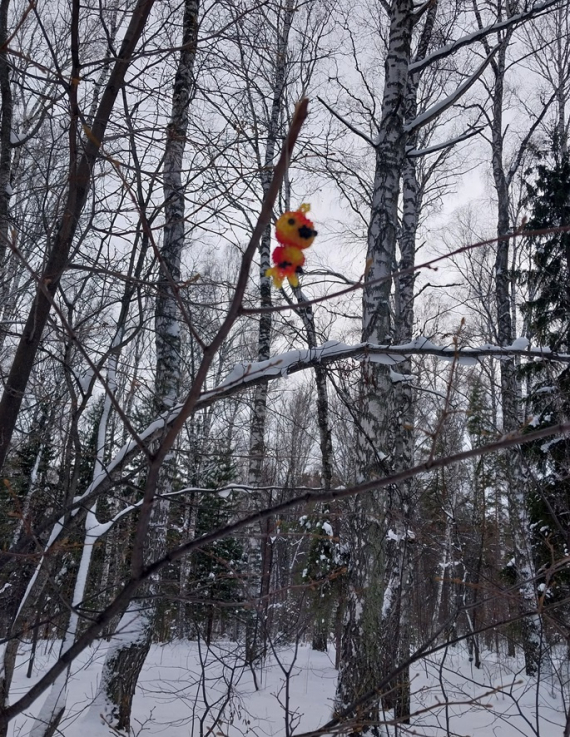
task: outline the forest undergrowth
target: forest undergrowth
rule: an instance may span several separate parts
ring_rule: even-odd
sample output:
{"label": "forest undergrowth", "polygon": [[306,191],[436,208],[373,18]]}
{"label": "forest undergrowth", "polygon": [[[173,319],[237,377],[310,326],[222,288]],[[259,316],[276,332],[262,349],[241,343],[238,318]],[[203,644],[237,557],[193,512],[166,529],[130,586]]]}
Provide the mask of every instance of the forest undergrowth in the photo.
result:
{"label": "forest undergrowth", "polygon": [[[327,652],[314,651],[308,644],[276,648],[257,673],[257,691],[250,670],[243,662],[243,649],[230,641],[215,642],[209,647],[199,641],[178,640],[170,643],[153,645],[141,674],[133,704],[132,735],[183,737],[229,736],[274,737],[314,734],[331,717],[337,676],[334,666],[334,647]],[[481,668],[475,668],[466,644],[461,643],[445,648],[411,667],[411,723],[395,726],[392,712],[384,711],[386,735],[418,735],[425,737],[552,737],[563,733],[570,696],[570,669],[564,648],[554,649],[552,660],[552,671],[543,679],[525,676],[523,660],[494,650],[482,650]],[[79,658],[73,668],[68,697],[69,711],[58,729],[66,737],[99,737],[115,734],[94,708],[94,695],[107,648],[107,642],[98,642]],[[22,693],[56,658],[61,642],[44,640],[38,645],[31,679],[26,678],[31,648],[25,645],[19,655],[14,684],[14,694]],[[10,737],[26,737],[39,709],[41,698],[28,712],[14,721]]]}

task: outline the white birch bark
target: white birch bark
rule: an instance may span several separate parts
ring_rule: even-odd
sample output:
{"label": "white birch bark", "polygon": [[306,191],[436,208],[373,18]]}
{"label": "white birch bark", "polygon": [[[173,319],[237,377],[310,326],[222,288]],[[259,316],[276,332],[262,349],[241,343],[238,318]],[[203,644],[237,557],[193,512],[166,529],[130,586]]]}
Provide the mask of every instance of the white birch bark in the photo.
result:
{"label": "white birch bark", "polygon": [[10,81],[10,67],[7,48],[8,30],[8,16],[10,0],[1,0],[0,5],[0,92],[2,103],[0,113],[0,267],[4,267],[4,260],[8,241],[9,221],[9,203],[10,195],[11,153],[12,118],[13,112],[12,93]]}
{"label": "white birch bark", "polygon": [[[408,659],[410,647],[410,591],[413,579],[412,558],[413,538],[414,482],[404,482],[387,495],[385,528],[386,588],[382,604],[381,647],[384,678],[395,665]],[[394,316],[394,335],[396,342],[408,342],[412,340],[414,320],[414,301],[416,237],[423,196],[418,180],[416,157],[406,157],[402,169],[402,212],[398,238],[400,257],[397,270],[403,272],[395,281]],[[393,438],[388,449],[391,469],[397,471],[413,466],[414,391],[409,381],[401,381],[391,386],[386,400],[387,408],[385,421],[393,426]],[[401,672],[392,686],[392,691],[384,705],[393,708],[396,716],[406,722],[410,711],[409,670]],[[438,7],[435,3],[427,11],[414,62],[424,57],[429,47]],[[408,76],[405,104],[406,121],[416,120],[418,88],[421,75],[413,73]],[[406,150],[418,149],[417,131],[406,140]],[[411,361],[407,360],[401,364],[398,371],[408,376],[411,372]]]}
{"label": "white birch bark", "polygon": [[[366,280],[385,279],[379,283],[367,284],[363,294],[363,339],[375,342],[390,342],[393,326],[390,313],[391,273],[395,261],[398,227],[398,205],[406,139],[404,118],[413,23],[413,4],[407,0],[395,0],[391,6],[390,29],[379,134],[376,144],[376,163],[368,238],[367,267]],[[382,679],[381,630],[385,567],[382,532],[386,501],[378,495],[369,494],[354,502],[350,517],[351,560],[349,567],[347,601],[340,667],[334,708],[340,712]],[[361,477],[367,477],[374,473],[384,474],[387,467],[383,462],[389,449],[394,447],[393,429],[387,421],[386,411],[392,386],[387,368],[368,364],[363,371],[363,401],[361,414],[364,439],[360,447]],[[356,714],[358,731],[380,735],[378,724],[380,713],[379,702],[366,704]]]}
{"label": "white birch bark", "polygon": [[[185,244],[185,206],[182,174],[188,124],[188,114],[194,81],[194,72],[198,27],[199,0],[185,0],[181,50],[173,87],[171,117],[167,130],[163,171],[165,211],[155,316],[156,352],[155,404],[159,415],[172,409],[177,404],[181,375],[181,320],[177,286],[180,281],[182,252]],[[157,580],[152,580],[139,591],[139,598],[131,603],[120,620],[104,664],[99,690],[94,708],[99,709],[110,726],[120,732],[129,733],[132,702],[138,678],[151,644],[159,590]],[[160,471],[158,486],[161,496],[154,499],[142,556],[146,564],[164,555],[166,548],[166,533],[169,514],[168,492],[171,491],[175,472],[174,456],[166,459]]]}
{"label": "white birch bark", "polygon": [[[79,568],[72,598],[70,619],[61,646],[61,656],[75,642],[80,618],[78,609],[85,597],[90,565],[95,544],[107,529],[107,525],[100,525],[96,517],[97,501],[95,501],[88,511],[85,520],[85,531]],[[68,668],[53,684],[30,731],[30,737],[44,737],[49,734],[53,734],[65,712],[70,669]],[[116,372],[119,355],[115,351],[111,356],[107,373],[107,381],[108,391],[105,396],[102,413],[98,426],[96,455],[92,479],[98,478],[104,470],[105,441],[112,407],[111,394],[116,391]],[[119,330],[114,343],[118,345],[122,338],[122,330]]]}
{"label": "white birch bark", "polygon": [[[530,540],[530,522],[527,510],[524,475],[522,471],[520,449],[506,451],[507,483],[507,493],[510,526],[515,555],[515,567],[522,611],[537,612],[537,599],[534,587],[535,569]],[[507,50],[513,32],[507,31],[502,44],[491,66],[494,77],[491,132],[492,162],[493,179],[497,196],[497,236],[502,236],[510,232],[510,220],[509,215],[510,199],[509,182],[513,178],[506,173],[504,159],[504,134],[503,117],[505,77],[507,66]],[[513,319],[511,305],[512,278],[509,267],[510,240],[506,239],[498,242],[495,263],[495,297],[497,316],[497,341],[502,347],[513,342]],[[520,430],[520,390],[514,358],[500,363],[503,432],[506,434]],[[536,613],[527,615],[522,621],[522,645],[525,657],[525,667],[528,675],[535,673],[540,659],[541,637],[540,617]]]}
{"label": "white birch bark", "polygon": [[[287,0],[280,23],[275,54],[273,85],[273,95],[266,133],[267,139],[262,167],[260,173],[263,196],[265,197],[272,178],[273,164],[277,150],[283,112],[285,86],[287,79],[288,63],[287,52],[289,37],[294,15],[294,3]],[[262,471],[264,456],[264,439],[266,416],[267,386],[258,386],[254,395],[254,407],[251,425],[248,482],[253,486],[260,486],[262,479]],[[271,228],[267,227],[262,237],[259,250],[260,266],[260,307],[270,307],[272,303],[271,279],[264,274],[270,266],[271,238]],[[260,315],[258,339],[258,360],[266,360],[270,357],[271,337],[271,312],[265,312]]]}
{"label": "white birch bark", "polygon": [[[0,120],[0,291],[3,300],[8,296],[8,290],[9,276],[6,270],[7,245],[10,241],[10,210],[12,155],[11,139],[13,110],[12,93],[10,79],[10,69],[7,46],[8,32],[8,16],[10,0],[1,0],[0,5],[0,93],[1,97]],[[6,333],[5,329],[0,322],[0,351],[3,345]],[[0,302],[0,316],[5,306]]]}

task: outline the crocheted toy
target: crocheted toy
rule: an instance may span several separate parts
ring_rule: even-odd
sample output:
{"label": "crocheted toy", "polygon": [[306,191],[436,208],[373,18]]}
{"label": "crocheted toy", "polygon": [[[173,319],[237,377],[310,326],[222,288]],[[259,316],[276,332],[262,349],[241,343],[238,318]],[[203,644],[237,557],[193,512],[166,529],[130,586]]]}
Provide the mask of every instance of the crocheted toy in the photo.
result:
{"label": "crocheted toy", "polygon": [[313,222],[306,217],[306,213],[310,210],[310,204],[302,204],[297,211],[287,212],[280,216],[276,223],[276,237],[280,245],[274,249],[272,256],[274,266],[266,270],[265,275],[273,278],[274,288],[281,289],[284,280],[286,277],[293,288],[299,285],[298,275],[303,273],[302,268],[305,261],[303,250],[311,246],[317,233],[313,226]]}

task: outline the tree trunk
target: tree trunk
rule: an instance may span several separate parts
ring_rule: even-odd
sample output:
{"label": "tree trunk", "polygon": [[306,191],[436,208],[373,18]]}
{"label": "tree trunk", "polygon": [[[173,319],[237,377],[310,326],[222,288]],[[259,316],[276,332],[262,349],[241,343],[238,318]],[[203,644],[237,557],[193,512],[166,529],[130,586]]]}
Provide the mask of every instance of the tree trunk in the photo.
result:
{"label": "tree trunk", "polygon": [[[391,275],[395,260],[398,226],[398,205],[406,139],[404,121],[413,19],[413,4],[408,0],[395,0],[391,6],[391,20],[381,117],[376,152],[376,165],[368,240],[366,284],[363,297],[363,320],[362,341],[385,343],[391,341],[393,328],[390,317]],[[384,495],[367,494],[354,501],[350,538],[351,559],[348,574],[348,589],[340,668],[335,703],[336,711],[344,710],[364,692],[382,680],[385,663],[380,650],[383,641],[382,614],[383,605],[392,601],[384,589],[386,567],[382,523],[387,510]],[[393,458],[388,455],[395,450],[394,426],[388,420],[387,408],[392,406],[393,387],[387,367],[369,363],[363,369],[362,435],[360,453],[361,462],[360,477],[365,478],[377,474],[384,475]],[[379,701],[362,705],[355,715],[358,723],[353,732],[379,733]]]}
{"label": "tree trunk", "polygon": [[[249,595],[252,600],[261,598],[252,615],[246,623],[246,660],[250,665],[266,651],[270,574],[266,567],[272,563],[272,545],[264,528],[269,522],[260,525],[260,536],[250,536],[248,553],[249,569]],[[267,194],[271,181],[281,126],[288,61],[287,52],[290,31],[295,11],[293,3],[288,0],[277,40],[273,84],[273,95],[270,114],[267,126],[267,142],[260,175],[263,195]],[[260,487],[263,482],[263,468],[265,457],[265,436],[268,384],[264,383],[257,386],[254,391],[254,402],[250,433],[249,450],[248,484],[253,488]],[[271,278],[265,275],[271,263],[271,226],[263,234],[259,248],[260,268],[260,308],[269,308],[272,304]],[[257,361],[264,361],[270,357],[272,320],[271,312],[261,312],[259,323]]]}
{"label": "tree trunk", "polygon": [[[8,13],[10,0],[1,0],[0,5],[0,91],[2,103],[0,113],[0,290],[3,300],[6,296],[9,277],[5,269],[7,245],[10,241],[9,228],[9,204],[11,192],[11,142],[13,110],[10,77],[10,68],[7,49],[8,29]],[[5,332],[4,328],[0,324],[0,350],[3,343]]]}
{"label": "tree trunk", "polygon": [[[324,489],[332,488],[332,459],[333,455],[332,436],[329,420],[329,406],[327,384],[327,375],[324,367],[316,365],[314,369],[317,392],[317,420],[319,432],[319,443],[321,452],[322,472],[322,483]],[[299,310],[305,329],[306,341],[309,348],[316,348],[318,344],[313,310],[311,304]],[[293,288],[297,302],[301,304],[307,300],[300,286]]]}
{"label": "tree trunk", "polygon": [[[156,354],[155,405],[158,413],[165,413],[176,404],[180,388],[181,344],[180,301],[178,290],[181,272],[181,258],[185,243],[185,208],[182,170],[188,124],[188,112],[193,86],[193,71],[197,44],[199,0],[185,0],[184,9],[182,48],[174,82],[171,118],[168,126],[164,162],[164,187],[165,215],[155,316],[156,334]],[[155,624],[159,587],[157,580],[152,580],[139,589],[137,602],[132,602],[121,618],[104,665],[97,705],[103,709],[106,721],[114,729],[128,733],[130,729],[132,703],[139,675],[151,645]],[[143,558],[147,565],[166,553],[166,534],[170,508],[168,498],[176,472],[175,460],[171,456],[160,468],[158,485],[162,498],[154,498],[148,529],[144,543]]]}
{"label": "tree trunk", "polygon": [[[314,370],[317,393],[317,418],[322,468],[322,486],[326,489],[332,488],[332,463],[333,453],[332,436],[329,419],[329,405],[327,385],[327,372],[323,366],[316,365]],[[343,579],[337,575],[333,583],[325,579],[316,589],[313,596],[314,600],[314,612],[312,646],[314,650],[325,652],[327,651],[334,604],[334,590],[339,594]],[[298,310],[304,325],[307,344],[310,349],[316,348],[318,344],[313,310],[311,305]],[[299,304],[307,300],[299,286],[292,289]],[[328,504],[321,512],[322,516],[330,514],[330,508]],[[340,606],[340,596],[337,596],[337,606]]]}
{"label": "tree trunk", "polygon": [[[507,493],[510,527],[515,555],[515,567],[522,611],[529,612],[522,622],[522,644],[527,675],[536,674],[539,665],[541,641],[540,617],[536,614],[537,600],[534,587],[535,569],[529,538],[530,529],[525,492],[526,483],[521,472],[522,465],[520,449],[513,449],[505,452],[507,472]],[[503,160],[504,150],[503,112],[506,63],[506,53],[511,34],[509,33],[498,52],[496,61],[492,66],[495,77],[492,128],[492,166],[498,206],[497,234],[499,238],[510,232],[509,208],[510,202],[509,188]],[[509,238],[498,241],[495,265],[495,295],[497,315],[497,341],[500,346],[510,345],[514,339],[511,306],[512,277],[509,267]],[[500,363],[503,427],[504,434],[519,431],[521,426],[519,400],[520,392],[514,359],[508,359]]]}

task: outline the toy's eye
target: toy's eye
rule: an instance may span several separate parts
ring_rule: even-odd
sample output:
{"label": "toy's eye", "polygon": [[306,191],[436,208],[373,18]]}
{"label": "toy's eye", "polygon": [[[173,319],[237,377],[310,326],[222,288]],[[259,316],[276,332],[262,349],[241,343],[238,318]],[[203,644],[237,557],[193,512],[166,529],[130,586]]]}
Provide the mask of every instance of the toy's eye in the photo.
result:
{"label": "toy's eye", "polygon": [[288,224],[291,225],[295,225],[295,221],[296,222],[294,218],[289,218],[288,220]]}

